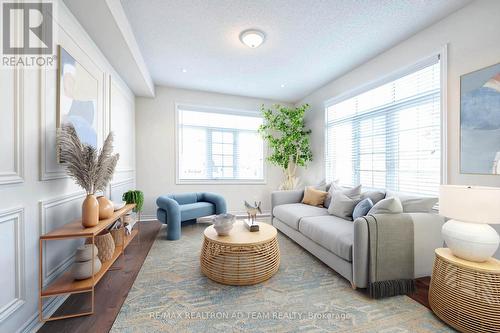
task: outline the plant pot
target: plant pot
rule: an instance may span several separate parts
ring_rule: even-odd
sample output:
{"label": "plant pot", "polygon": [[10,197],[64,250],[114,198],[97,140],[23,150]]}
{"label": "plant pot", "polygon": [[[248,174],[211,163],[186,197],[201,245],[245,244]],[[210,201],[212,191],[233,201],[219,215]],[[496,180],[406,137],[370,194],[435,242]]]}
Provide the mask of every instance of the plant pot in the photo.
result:
{"label": "plant pot", "polygon": [[99,206],[98,202],[96,198],[93,194],[88,194],[83,202],[82,207],[82,225],[87,228],[88,227],[93,227],[97,225],[99,221]]}
{"label": "plant pot", "polygon": [[103,196],[99,196],[97,199],[99,206],[99,220],[111,218],[113,214],[114,210],[114,204],[110,200]]}
{"label": "plant pot", "polygon": [[[112,236],[108,230],[105,230],[95,237],[95,244],[98,249],[98,256],[102,263],[109,261],[112,257],[114,253],[115,249],[115,244]],[[86,243],[91,243],[91,239],[87,239]]]}

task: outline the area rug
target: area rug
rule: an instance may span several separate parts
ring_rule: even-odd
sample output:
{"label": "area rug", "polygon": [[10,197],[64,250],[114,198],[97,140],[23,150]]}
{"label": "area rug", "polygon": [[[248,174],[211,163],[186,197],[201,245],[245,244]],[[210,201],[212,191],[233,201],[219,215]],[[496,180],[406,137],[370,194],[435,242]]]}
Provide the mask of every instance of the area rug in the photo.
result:
{"label": "area rug", "polygon": [[281,233],[278,238],[281,254],[280,270],[269,280],[259,285],[239,287],[222,285],[208,279],[200,271],[199,256],[203,238],[203,231],[208,225],[200,223],[183,227],[181,241],[165,241],[165,228],[161,230],[110,332],[313,332],[450,332],[454,332],[438,319],[425,307],[406,296],[401,296],[373,301],[362,292],[352,290],[349,282]]}

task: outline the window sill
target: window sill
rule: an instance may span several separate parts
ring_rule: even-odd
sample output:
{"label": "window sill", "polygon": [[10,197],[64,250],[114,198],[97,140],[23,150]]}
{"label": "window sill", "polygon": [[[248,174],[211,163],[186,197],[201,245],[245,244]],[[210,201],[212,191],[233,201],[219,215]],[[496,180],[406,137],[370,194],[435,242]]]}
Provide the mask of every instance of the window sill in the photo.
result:
{"label": "window sill", "polygon": [[241,180],[205,180],[207,181],[201,180],[177,180],[175,185],[267,185],[267,181],[265,180],[260,180],[262,181],[256,180],[247,180],[249,181]]}

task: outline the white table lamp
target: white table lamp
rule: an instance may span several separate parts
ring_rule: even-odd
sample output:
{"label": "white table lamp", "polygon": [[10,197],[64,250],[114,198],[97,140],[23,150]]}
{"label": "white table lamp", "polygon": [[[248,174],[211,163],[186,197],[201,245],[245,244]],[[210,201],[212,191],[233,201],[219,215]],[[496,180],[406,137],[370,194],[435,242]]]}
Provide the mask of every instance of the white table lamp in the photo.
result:
{"label": "white table lamp", "polygon": [[443,237],[447,245],[455,256],[468,260],[476,262],[484,262],[494,254],[497,249],[500,242],[500,238],[497,231],[488,224],[500,224],[500,188],[453,185],[440,185],[439,210],[440,214],[451,219],[443,225],[442,232]]}

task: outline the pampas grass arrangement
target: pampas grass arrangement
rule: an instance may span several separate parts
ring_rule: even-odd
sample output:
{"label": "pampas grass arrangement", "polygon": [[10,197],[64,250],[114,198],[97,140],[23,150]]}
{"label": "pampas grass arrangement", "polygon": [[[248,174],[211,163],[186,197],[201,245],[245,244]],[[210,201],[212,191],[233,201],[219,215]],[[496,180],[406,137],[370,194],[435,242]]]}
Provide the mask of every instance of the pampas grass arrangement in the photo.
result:
{"label": "pampas grass arrangement", "polygon": [[112,177],[120,154],[112,154],[113,148],[113,133],[110,132],[100,150],[87,144],[83,144],[78,137],[75,129],[72,124],[63,124],[58,133],[58,149],[60,156],[60,161],[62,161],[68,173],[75,181],[79,185],[87,192],[87,195],[92,195],[99,191],[104,191]]}

